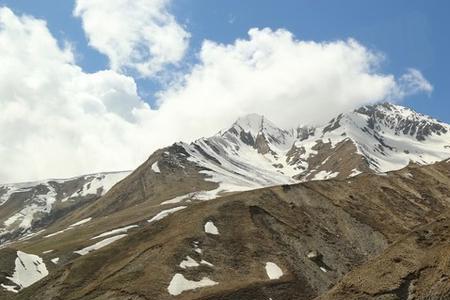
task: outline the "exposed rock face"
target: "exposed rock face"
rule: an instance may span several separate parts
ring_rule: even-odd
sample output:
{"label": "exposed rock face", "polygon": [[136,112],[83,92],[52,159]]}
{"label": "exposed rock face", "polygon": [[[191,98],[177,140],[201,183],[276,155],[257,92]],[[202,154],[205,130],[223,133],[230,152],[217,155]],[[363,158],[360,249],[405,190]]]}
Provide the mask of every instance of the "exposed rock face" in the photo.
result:
{"label": "exposed rock face", "polygon": [[255,143],[255,148],[257,151],[259,153],[264,155],[265,154],[271,153],[274,154],[274,152],[271,152],[271,150],[268,142],[266,139],[265,135],[262,133],[260,134],[258,134]]}
{"label": "exposed rock face", "polygon": [[298,127],[296,130],[297,134],[296,136],[299,141],[301,141],[305,140],[311,136],[313,136],[315,133],[316,128],[312,127],[304,126],[302,127]]}

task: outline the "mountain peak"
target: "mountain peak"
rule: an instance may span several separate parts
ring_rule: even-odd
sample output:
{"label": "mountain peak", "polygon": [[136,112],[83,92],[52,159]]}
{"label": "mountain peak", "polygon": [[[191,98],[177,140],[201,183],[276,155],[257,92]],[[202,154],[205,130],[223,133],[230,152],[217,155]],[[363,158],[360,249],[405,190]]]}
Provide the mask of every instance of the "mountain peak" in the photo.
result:
{"label": "mountain peak", "polygon": [[258,135],[263,135],[267,137],[272,137],[273,139],[277,139],[289,133],[285,130],[279,127],[265,117],[261,115],[257,114],[249,114],[239,118],[237,120],[229,130],[233,131],[238,134],[242,133],[246,135],[251,135],[253,139],[256,139]]}
{"label": "mountain peak", "polygon": [[249,132],[254,136],[255,136],[264,128],[265,124],[266,123],[270,123],[274,128],[275,126],[263,116],[258,114],[252,113],[254,114],[249,114],[238,118],[236,122],[232,126],[237,126],[241,128],[244,132]]}

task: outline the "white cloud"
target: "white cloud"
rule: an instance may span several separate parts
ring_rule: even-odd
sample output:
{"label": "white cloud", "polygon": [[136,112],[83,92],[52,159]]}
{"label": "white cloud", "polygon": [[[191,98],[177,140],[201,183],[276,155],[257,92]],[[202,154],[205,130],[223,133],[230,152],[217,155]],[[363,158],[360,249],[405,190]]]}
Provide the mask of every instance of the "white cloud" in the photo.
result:
{"label": "white cloud", "polygon": [[416,69],[410,68],[407,72],[400,77],[397,91],[397,98],[403,98],[410,95],[420,92],[425,92],[429,94],[433,91],[433,87],[424,77],[420,71]]}
{"label": "white cloud", "polygon": [[70,48],[61,49],[46,27],[45,22],[28,17],[17,17],[10,9],[0,7],[0,88],[0,174],[0,182],[26,180],[57,176],[65,176],[105,169],[125,169],[136,165],[144,155],[131,149],[135,144],[132,133],[137,131],[136,115],[138,111],[151,111],[137,96],[134,79],[109,71],[87,74],[74,64],[73,55]]}
{"label": "white cloud", "polygon": [[[172,130],[180,134],[187,131],[196,134],[203,128],[210,128],[209,135],[218,128],[231,123],[236,116],[251,113],[257,113],[265,115],[272,119],[275,123],[285,127],[295,126],[301,123],[318,123],[326,121],[340,112],[350,110],[361,105],[389,99],[397,100],[405,94],[394,93],[401,88],[393,75],[380,73],[379,66],[383,59],[382,55],[372,52],[354,40],[321,43],[297,40],[287,30],[250,29],[248,39],[237,40],[234,44],[224,45],[209,41],[205,42],[199,54],[199,62],[190,73],[186,74],[183,82],[161,93],[159,98],[162,104],[157,116],[162,118],[162,122],[169,122],[167,116],[177,116],[177,123],[181,126]],[[418,92],[423,89],[419,87],[410,92]],[[402,84],[401,89],[410,90]]]}
{"label": "white cloud", "polygon": [[[393,76],[379,73],[377,69],[381,58],[353,40],[319,43],[294,40],[290,32],[252,29],[248,38],[229,45],[218,44],[211,41],[205,42],[198,56],[199,62],[181,80],[158,94],[159,110],[153,109],[138,96],[134,79],[111,70],[86,74],[74,61],[72,48],[60,48],[44,22],[27,16],[17,16],[7,8],[0,8],[0,113],[0,182],[8,182],[70,176],[93,172],[129,169],[136,167],[154,150],[178,140],[188,140],[211,134],[229,125],[240,115],[255,112],[264,114],[284,127],[309,122],[321,122],[341,111],[384,99],[403,89],[403,95],[429,89],[417,75],[412,75],[414,79],[400,79],[398,83]],[[423,83],[411,85],[411,92],[404,81]]]}
{"label": "white cloud", "polygon": [[84,30],[91,46],[108,57],[111,69],[121,72],[129,71],[136,72],[141,76],[146,77],[152,76],[163,69],[165,65],[176,63],[182,59],[188,46],[188,41],[190,36],[168,11],[170,0],[76,0],[74,15],[81,18]]}

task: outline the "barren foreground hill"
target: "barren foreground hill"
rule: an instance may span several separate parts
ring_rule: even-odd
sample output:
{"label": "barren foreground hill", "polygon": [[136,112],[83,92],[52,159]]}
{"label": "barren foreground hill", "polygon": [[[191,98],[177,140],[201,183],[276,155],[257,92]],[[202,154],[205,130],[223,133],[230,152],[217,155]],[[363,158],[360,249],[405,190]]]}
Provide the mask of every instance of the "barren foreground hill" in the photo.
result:
{"label": "barren foreground hill", "polygon": [[[175,207],[167,217],[132,219],[128,211],[137,212],[131,208],[120,210],[107,216],[95,218],[70,230],[45,238],[33,238],[13,246],[23,252],[40,254],[49,270],[49,275],[17,294],[3,292],[4,299],[271,299],[398,299],[446,299],[450,298],[448,278],[449,271],[448,256],[450,252],[448,210],[450,206],[450,163],[445,161],[429,166],[410,165],[401,170],[381,175],[362,174],[350,179],[318,181],[272,187],[234,194],[210,201]],[[105,237],[121,237],[107,246],[91,251],[73,253],[105,238],[92,239],[102,231],[115,226],[122,228],[132,225],[136,226]],[[9,256],[15,257],[15,250],[1,249],[2,265],[8,267]],[[103,197],[114,197],[120,190],[114,189]],[[11,276],[14,268],[9,264],[10,270],[4,269],[2,274]],[[50,262],[56,257],[60,258],[57,264]]]}

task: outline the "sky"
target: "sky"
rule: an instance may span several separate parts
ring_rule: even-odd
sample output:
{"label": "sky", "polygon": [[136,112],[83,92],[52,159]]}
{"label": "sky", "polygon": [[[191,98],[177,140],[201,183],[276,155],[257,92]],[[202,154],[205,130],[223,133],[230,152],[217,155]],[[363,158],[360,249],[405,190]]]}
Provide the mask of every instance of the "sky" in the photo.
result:
{"label": "sky", "polygon": [[85,173],[131,169],[135,168],[153,151],[178,140],[189,141],[202,136],[208,136],[230,125],[237,117],[250,113],[264,114],[282,127],[323,123],[338,113],[363,105],[383,101],[393,101],[450,123],[450,86],[447,71],[450,66],[450,39],[448,35],[450,2],[443,1],[304,1],[236,0],[220,1],[198,0],[35,0],[0,0],[0,143],[0,182],[9,182],[73,176]]}

